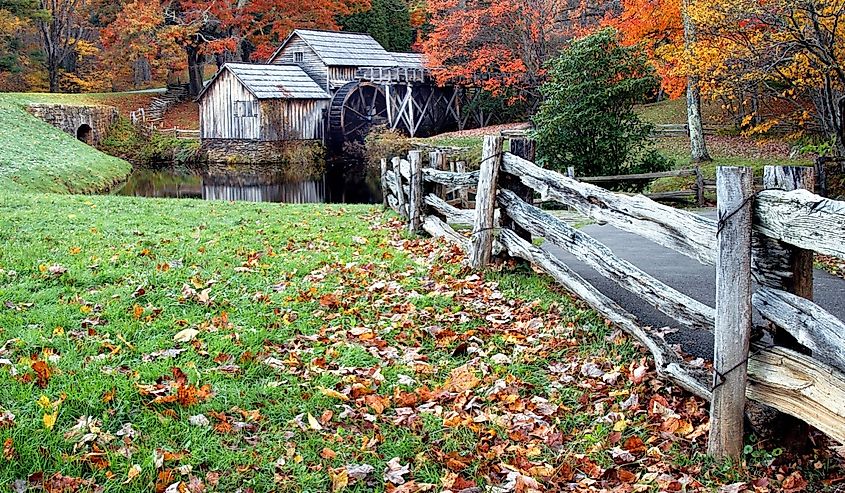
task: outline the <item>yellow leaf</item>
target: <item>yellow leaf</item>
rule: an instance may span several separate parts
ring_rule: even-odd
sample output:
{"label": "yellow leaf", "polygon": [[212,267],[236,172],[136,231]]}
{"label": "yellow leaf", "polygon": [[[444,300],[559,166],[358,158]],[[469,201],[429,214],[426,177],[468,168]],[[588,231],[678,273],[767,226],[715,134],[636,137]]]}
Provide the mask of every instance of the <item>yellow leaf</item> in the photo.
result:
{"label": "yellow leaf", "polygon": [[46,410],[47,409],[51,407],[51,402],[49,398],[45,395],[41,395],[38,400],[37,402],[39,406]]}
{"label": "yellow leaf", "polygon": [[348,471],[344,466],[336,472],[332,470],[328,471],[332,482],[332,493],[339,493],[347,487],[349,483]]}
{"label": "yellow leaf", "polygon": [[307,417],[310,427],[314,430],[319,431],[323,429],[322,425],[319,423],[313,415],[309,413]]}
{"label": "yellow leaf", "polygon": [[615,423],[613,428],[615,432],[620,432],[624,431],[627,427],[627,423],[625,419],[621,419]]}
{"label": "yellow leaf", "polygon": [[133,464],[135,465],[131,466],[127,474],[127,479],[122,484],[127,484],[136,478],[141,474],[141,466],[137,464]]}
{"label": "yellow leaf", "polygon": [[177,333],[174,337],[174,341],[177,342],[186,343],[190,342],[195,339],[199,332],[198,330],[192,328],[188,328],[181,331]]}
{"label": "yellow leaf", "polygon": [[58,409],[52,413],[45,413],[43,417],[43,424],[46,429],[52,430],[55,425],[57,419],[58,413]]}
{"label": "yellow leaf", "polygon": [[338,399],[344,402],[348,402],[351,401],[349,397],[335,390],[322,387],[319,387],[320,392],[325,396]]}

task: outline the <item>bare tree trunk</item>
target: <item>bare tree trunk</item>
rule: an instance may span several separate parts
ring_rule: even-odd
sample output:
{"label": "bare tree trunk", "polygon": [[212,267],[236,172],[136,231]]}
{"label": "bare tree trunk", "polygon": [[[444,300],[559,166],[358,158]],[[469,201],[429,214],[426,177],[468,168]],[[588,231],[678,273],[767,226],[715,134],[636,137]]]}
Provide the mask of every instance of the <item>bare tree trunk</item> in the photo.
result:
{"label": "bare tree trunk", "polygon": [[200,94],[204,86],[203,76],[204,60],[197,47],[191,46],[190,45],[185,47],[188,60],[189,86],[189,96],[196,97]]}
{"label": "bare tree trunk", "polygon": [[835,139],[836,149],[837,155],[840,157],[845,157],[845,96],[841,96],[838,101],[838,126]]}
{"label": "bare tree trunk", "polygon": [[[687,85],[687,108],[691,155],[692,162],[712,161],[707,148],[703,127],[703,121],[701,111],[701,101],[699,83],[698,78],[694,76],[688,76]],[[692,0],[684,0],[683,9],[684,38],[687,51],[691,50],[692,45],[695,41],[696,37],[695,27],[688,13],[688,9],[689,5]]]}

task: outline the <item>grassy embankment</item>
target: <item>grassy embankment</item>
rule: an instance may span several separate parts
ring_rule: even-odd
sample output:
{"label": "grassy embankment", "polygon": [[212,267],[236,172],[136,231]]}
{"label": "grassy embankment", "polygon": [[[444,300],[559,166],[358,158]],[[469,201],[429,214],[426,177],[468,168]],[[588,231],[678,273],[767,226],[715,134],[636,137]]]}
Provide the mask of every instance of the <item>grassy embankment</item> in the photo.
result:
{"label": "grassy embankment", "polygon": [[[93,481],[111,491],[149,491],[184,481],[191,491],[235,491],[343,491],[382,491],[401,479],[456,491],[477,484],[538,481],[555,490],[570,482],[607,487],[636,482],[643,489],[680,489],[682,483],[715,485],[775,474],[770,453],[751,445],[746,469],[713,468],[700,455],[706,440],[706,404],[657,381],[642,353],[628,340],[529,269],[506,270],[481,279],[461,269],[459,254],[430,240],[406,239],[401,227],[371,207],[305,206],[0,193],[0,341],[0,395],[0,485],[32,477],[31,482]],[[804,473],[813,482],[827,470]]]}
{"label": "grassy embankment", "polygon": [[61,95],[39,94],[0,94],[0,186],[3,190],[21,192],[83,193],[106,189],[125,178],[131,170],[130,164],[121,159],[107,155],[80,142],[72,136],[43,122],[26,112],[25,106],[31,103],[94,104],[113,100],[115,95]]}

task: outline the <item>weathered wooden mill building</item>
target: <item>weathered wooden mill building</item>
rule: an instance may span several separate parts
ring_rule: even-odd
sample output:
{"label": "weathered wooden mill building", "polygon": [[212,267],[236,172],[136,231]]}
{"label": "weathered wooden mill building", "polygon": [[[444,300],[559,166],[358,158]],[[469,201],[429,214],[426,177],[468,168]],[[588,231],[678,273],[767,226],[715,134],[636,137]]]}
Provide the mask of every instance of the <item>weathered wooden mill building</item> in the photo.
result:
{"label": "weathered wooden mill building", "polygon": [[424,65],[421,54],[388,52],[368,34],[295,29],[265,65],[227,63],[207,85],[199,97],[202,145],[212,155],[239,154],[252,156],[251,161],[274,160],[271,154],[292,141],[314,141],[338,147],[347,141],[360,141],[373,125],[383,125],[414,135],[424,135],[475,124],[482,125],[487,122],[476,112],[461,110],[471,105],[472,91],[461,88],[437,86]]}

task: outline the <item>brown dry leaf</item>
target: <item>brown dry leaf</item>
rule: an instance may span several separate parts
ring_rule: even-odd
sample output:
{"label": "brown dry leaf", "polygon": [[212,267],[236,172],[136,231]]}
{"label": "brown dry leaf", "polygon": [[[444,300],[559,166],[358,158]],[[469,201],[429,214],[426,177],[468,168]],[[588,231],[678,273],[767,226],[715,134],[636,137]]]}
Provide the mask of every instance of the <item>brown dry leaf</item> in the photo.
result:
{"label": "brown dry leaf", "polygon": [[366,405],[368,406],[378,415],[382,414],[389,405],[389,399],[385,397],[376,394],[366,395],[364,399]]}
{"label": "brown dry leaf", "polygon": [[327,447],[324,447],[319,455],[323,458],[327,460],[331,460],[335,458],[337,456],[336,452],[331,449]]}
{"label": "brown dry leaf", "polygon": [[14,442],[12,438],[8,438],[4,441],[3,448],[3,456],[5,460],[11,462],[15,457],[17,455],[14,446]]}
{"label": "brown dry leaf", "polygon": [[35,371],[36,375],[36,384],[38,387],[43,389],[47,387],[49,380],[52,376],[52,372],[46,362],[39,360],[32,363],[31,368]]}
{"label": "brown dry leaf", "polygon": [[808,487],[808,482],[804,479],[799,471],[794,471],[783,481],[782,486],[784,493],[796,493],[804,491]]}
{"label": "brown dry leaf", "polygon": [[474,371],[466,365],[464,365],[452,370],[450,376],[445,385],[446,390],[453,392],[462,393],[473,389],[479,385],[481,381],[476,376]]}

